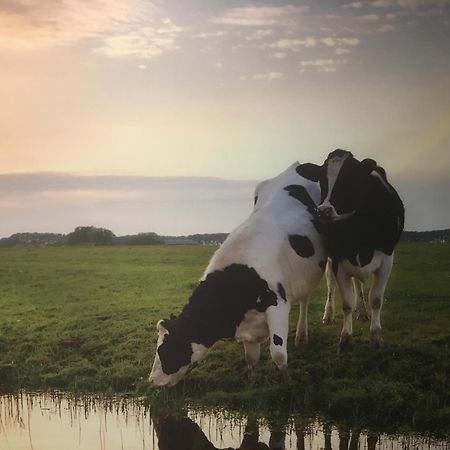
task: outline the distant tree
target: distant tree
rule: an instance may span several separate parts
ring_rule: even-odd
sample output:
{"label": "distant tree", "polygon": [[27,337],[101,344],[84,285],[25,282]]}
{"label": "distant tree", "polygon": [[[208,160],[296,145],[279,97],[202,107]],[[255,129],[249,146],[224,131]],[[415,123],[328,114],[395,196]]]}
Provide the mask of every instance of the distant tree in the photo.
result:
{"label": "distant tree", "polygon": [[13,234],[9,237],[0,239],[0,246],[19,246],[23,247],[28,246],[38,246],[57,245],[61,245],[64,240],[64,235],[56,233],[47,233],[27,232],[22,233],[17,233]]}
{"label": "distant tree", "polygon": [[228,233],[203,233],[201,234],[195,234],[184,236],[163,236],[163,238],[168,240],[175,239],[183,238],[191,240],[201,244],[219,243],[220,244],[224,242],[228,235]]}
{"label": "distant tree", "polygon": [[144,233],[139,233],[136,235],[129,236],[128,243],[128,245],[159,245],[164,244],[164,239],[157,234],[153,232],[146,232]]}
{"label": "distant tree", "polygon": [[75,230],[66,236],[66,241],[68,245],[81,245],[85,244],[104,245],[112,245],[115,236],[113,232],[107,229],[94,227],[95,226],[80,226],[75,228]]}

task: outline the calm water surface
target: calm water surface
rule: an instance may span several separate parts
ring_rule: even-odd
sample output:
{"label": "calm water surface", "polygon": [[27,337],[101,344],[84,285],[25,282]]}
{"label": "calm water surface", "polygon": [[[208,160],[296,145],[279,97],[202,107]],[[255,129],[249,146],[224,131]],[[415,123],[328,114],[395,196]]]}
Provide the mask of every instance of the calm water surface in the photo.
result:
{"label": "calm water surface", "polygon": [[276,423],[268,419],[257,419],[249,417],[237,419],[223,412],[208,414],[191,410],[175,415],[147,408],[137,401],[122,398],[102,399],[91,396],[76,397],[59,393],[47,394],[21,394],[0,396],[0,450],[8,449],[15,450],[29,449],[36,450],[72,449],[83,450],[105,449],[144,450],[203,450],[226,449],[256,450],[275,449],[291,450],[310,449],[340,450],[365,449],[389,450],[412,449],[450,450],[450,443],[417,436],[389,436],[352,429],[339,429],[316,420],[290,419],[284,423]]}

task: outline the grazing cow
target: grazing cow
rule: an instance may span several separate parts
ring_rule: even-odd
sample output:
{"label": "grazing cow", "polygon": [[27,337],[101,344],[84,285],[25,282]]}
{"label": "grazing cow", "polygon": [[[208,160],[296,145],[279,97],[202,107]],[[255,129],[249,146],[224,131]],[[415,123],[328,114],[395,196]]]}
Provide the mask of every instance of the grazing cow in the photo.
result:
{"label": "grazing cow", "polygon": [[246,221],[232,232],[213,256],[198,286],[194,291],[178,318],[160,320],[157,325],[158,337],[157,350],[149,380],[154,386],[174,386],[195,363],[204,358],[215,342],[222,339],[235,339],[243,343],[250,376],[260,357],[260,344],[270,338],[271,357],[279,369],[286,375],[287,354],[288,317],[291,304],[300,303],[300,312],[296,335],[296,344],[308,339],[307,320],[308,299],[320,280],[325,268],[326,260],[323,237],[319,232],[320,225],[315,218],[315,209],[320,199],[319,185],[301,176],[303,165],[296,163],[276,177],[260,183],[256,188],[254,210]]}
{"label": "grazing cow", "polygon": [[372,159],[357,160],[350,152],[338,149],[330,153],[322,166],[311,164],[305,165],[303,175],[313,181],[319,181],[321,188],[321,204],[318,208],[319,215],[326,221],[327,249],[337,283],[339,287],[343,303],[343,327],[340,339],[341,350],[351,345],[352,327],[352,312],[355,308],[354,302],[355,298],[352,287],[352,277],[364,283],[373,273],[374,278],[369,297],[371,308],[371,317],[370,330],[372,343],[377,346],[383,343],[380,316],[385,288],[393,265],[393,252],[402,232],[404,224],[404,208],[402,202],[394,188],[388,182],[385,171]]}

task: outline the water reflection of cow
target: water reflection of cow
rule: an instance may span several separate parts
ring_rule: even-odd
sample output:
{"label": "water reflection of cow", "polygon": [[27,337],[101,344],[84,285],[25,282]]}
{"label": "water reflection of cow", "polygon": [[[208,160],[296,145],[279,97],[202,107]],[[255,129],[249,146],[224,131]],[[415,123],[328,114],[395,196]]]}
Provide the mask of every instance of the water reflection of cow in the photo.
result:
{"label": "water reflection of cow", "polygon": [[[219,449],[211,443],[198,425],[193,421],[186,417],[179,417],[171,415],[155,417],[152,413],[152,418],[154,426],[158,439],[159,450],[214,450]],[[259,428],[258,423],[254,418],[247,421],[241,445],[236,448],[226,447],[225,450],[260,450],[275,449],[284,450],[284,445],[285,435],[283,431],[277,428],[271,429],[271,435],[269,445],[259,442]]]}
{"label": "water reflection of cow", "polygon": [[[219,450],[209,440],[199,426],[192,420],[187,417],[181,417],[172,415],[156,414],[152,413],[152,419],[158,440],[159,450]],[[239,447],[227,447],[223,450],[285,450],[286,435],[283,426],[273,424],[269,426],[270,436],[268,445],[259,441],[259,424],[255,418],[249,418],[245,427],[242,441]],[[338,430],[339,438],[339,450],[358,450],[360,442],[361,431],[343,427]],[[299,422],[295,421],[295,432],[297,436],[297,450],[303,450],[309,447],[305,441],[311,430],[310,423]],[[332,429],[329,425],[323,428],[324,438],[324,450],[333,450],[332,441]],[[367,450],[375,450],[378,439],[377,435],[368,433],[367,438]]]}

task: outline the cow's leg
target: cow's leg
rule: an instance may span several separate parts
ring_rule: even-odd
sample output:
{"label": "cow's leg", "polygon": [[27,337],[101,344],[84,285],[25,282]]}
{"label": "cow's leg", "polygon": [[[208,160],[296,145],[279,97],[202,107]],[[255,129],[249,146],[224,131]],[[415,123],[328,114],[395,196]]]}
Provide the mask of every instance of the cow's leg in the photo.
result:
{"label": "cow's leg", "polygon": [[339,267],[336,277],[342,299],[343,315],[343,326],[339,344],[341,352],[351,347],[352,341],[352,314],[354,310],[354,302],[355,298],[353,290],[352,277],[346,273]]}
{"label": "cow's leg", "polygon": [[372,343],[377,347],[383,344],[381,324],[381,310],[385,289],[391,272],[393,261],[393,255],[385,257],[379,269],[374,274],[374,280],[369,295],[371,310],[370,337]]}
{"label": "cow's leg", "polygon": [[355,294],[356,304],[356,318],[361,321],[368,321],[369,317],[367,312],[364,298],[363,283],[355,278],[353,278],[353,285]]}
{"label": "cow's leg", "polygon": [[308,303],[309,297],[305,297],[299,300],[299,317],[296,330],[295,343],[296,347],[297,346],[302,343],[308,343],[308,325],[307,321],[308,307]]}
{"label": "cow's leg", "polygon": [[276,306],[271,306],[267,308],[266,313],[270,339],[270,353],[273,361],[283,374],[285,381],[289,381],[289,376],[287,370],[287,343],[289,319],[290,303],[278,297]]}
{"label": "cow's leg", "polygon": [[243,344],[244,345],[245,357],[247,363],[249,380],[252,381],[255,379],[255,367],[259,361],[261,353],[261,347],[260,343],[244,341]]}
{"label": "cow's leg", "polygon": [[326,325],[333,323],[335,319],[335,296],[336,280],[332,270],[331,260],[328,260],[325,273],[326,277],[327,289],[327,298],[324,311],[322,322]]}

